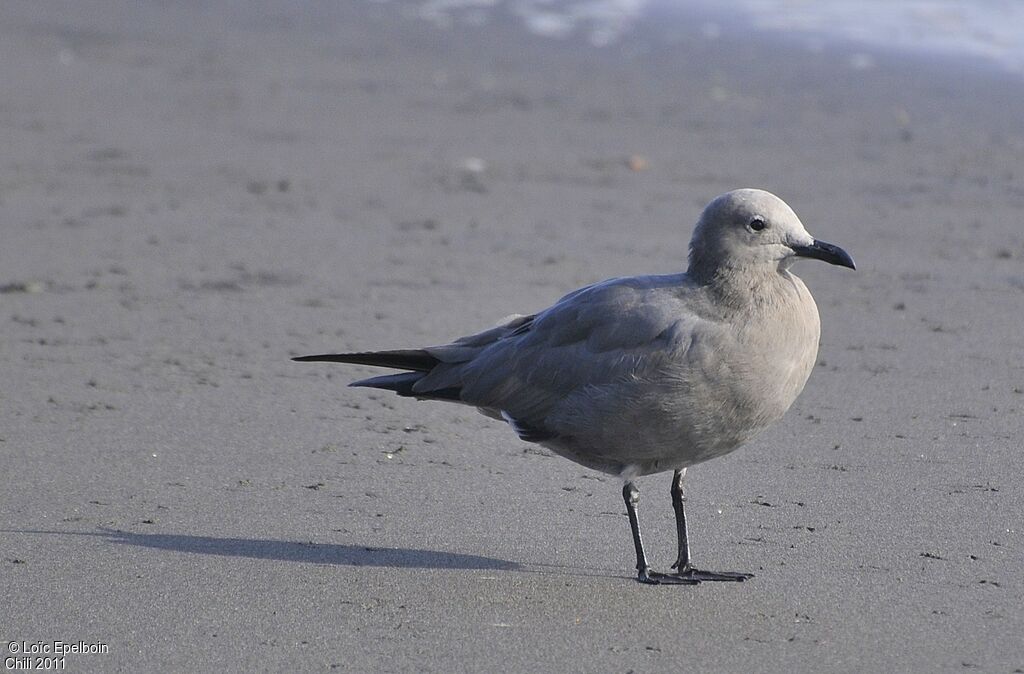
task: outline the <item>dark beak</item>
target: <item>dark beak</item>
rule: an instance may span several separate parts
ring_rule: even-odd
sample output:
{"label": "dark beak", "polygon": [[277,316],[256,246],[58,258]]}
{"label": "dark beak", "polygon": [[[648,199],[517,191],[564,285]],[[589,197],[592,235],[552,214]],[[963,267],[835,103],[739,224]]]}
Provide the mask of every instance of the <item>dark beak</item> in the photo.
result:
{"label": "dark beak", "polygon": [[834,265],[844,266],[855,270],[856,266],[852,258],[846,251],[839,247],[832,244],[817,240],[808,246],[793,246],[792,248],[798,256],[812,258],[824,261]]}

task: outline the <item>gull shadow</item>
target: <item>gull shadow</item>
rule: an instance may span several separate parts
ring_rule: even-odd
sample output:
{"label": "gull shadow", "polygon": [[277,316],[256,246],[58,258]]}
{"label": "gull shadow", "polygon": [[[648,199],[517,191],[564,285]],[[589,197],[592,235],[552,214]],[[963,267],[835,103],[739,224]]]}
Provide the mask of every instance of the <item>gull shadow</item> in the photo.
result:
{"label": "gull shadow", "polygon": [[366,546],[287,541],[268,539],[227,538],[170,534],[148,534],[101,528],[99,532],[48,531],[38,530],[5,530],[9,533],[41,534],[102,537],[111,543],[188,553],[318,564],[396,568],[483,570],[522,570],[521,565],[511,561],[481,556],[422,549],[398,548],[379,548]]}

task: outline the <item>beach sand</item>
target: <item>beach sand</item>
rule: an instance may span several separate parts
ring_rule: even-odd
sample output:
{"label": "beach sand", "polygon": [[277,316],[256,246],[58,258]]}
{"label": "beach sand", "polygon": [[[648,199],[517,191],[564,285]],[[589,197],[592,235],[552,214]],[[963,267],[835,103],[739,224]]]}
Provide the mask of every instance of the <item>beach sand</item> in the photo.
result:
{"label": "beach sand", "polygon": [[[1021,428],[1024,403],[1024,81],[964,62],[937,63],[839,45],[819,52],[726,28],[715,40],[683,22],[642,27],[660,38],[602,48],[529,36],[511,21],[441,30],[408,15],[408,5],[353,3],[299,18],[271,10],[213,10],[203,3],[96,2],[4,3],[0,10],[0,232],[0,446],[1,636],[4,641],[105,644],[107,653],[66,655],[67,671],[311,670],[370,671],[1022,671],[1024,662]],[[618,275],[680,271],[695,218],[709,198],[741,185],[770,189],[792,205],[812,234],[852,252],[858,272],[802,262],[796,269],[818,299],[823,328],[819,366],[786,420],[744,449],[688,473],[688,507],[695,564],[756,574],[746,584],[648,588],[633,581],[633,554],[618,482],[551,455],[468,409],[344,387],[371,368],[291,363],[304,353],[431,345],[543,307],[580,285]],[[674,557],[668,474],[640,479],[643,526],[653,564],[663,570]]]}

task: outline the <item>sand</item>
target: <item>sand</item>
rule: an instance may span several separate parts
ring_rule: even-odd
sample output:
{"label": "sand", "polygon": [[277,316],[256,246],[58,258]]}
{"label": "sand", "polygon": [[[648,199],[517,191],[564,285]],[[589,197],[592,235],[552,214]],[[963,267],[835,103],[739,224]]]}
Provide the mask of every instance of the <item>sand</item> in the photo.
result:
{"label": "sand", "polygon": [[[0,232],[0,471],[5,477],[0,504],[0,638],[37,650],[56,641],[106,645],[106,653],[65,655],[68,671],[302,670],[379,671],[1022,671],[1024,661],[1021,429],[1024,403],[1024,168],[1024,82],[965,62],[937,63],[839,45],[817,52],[727,29],[713,40],[677,21],[678,41],[630,41],[604,50],[528,36],[510,21],[444,31],[407,17],[400,4],[348,3],[303,18],[274,8],[215,10],[203,3],[5,2],[0,9]],[[785,421],[741,451],[689,471],[690,538],[697,565],[756,574],[744,584],[646,588],[632,580],[632,551],[617,482],[520,442],[503,426],[468,410],[343,387],[370,368],[297,365],[287,359],[300,353],[434,344],[545,305],[576,286],[616,275],[682,270],[693,221],[708,198],[739,185],[767,188],[790,202],[813,234],[853,253],[857,274],[806,262],[797,269],[818,299],[823,328],[820,366]],[[672,560],[673,528],[666,474],[640,480],[649,554],[660,569]]]}

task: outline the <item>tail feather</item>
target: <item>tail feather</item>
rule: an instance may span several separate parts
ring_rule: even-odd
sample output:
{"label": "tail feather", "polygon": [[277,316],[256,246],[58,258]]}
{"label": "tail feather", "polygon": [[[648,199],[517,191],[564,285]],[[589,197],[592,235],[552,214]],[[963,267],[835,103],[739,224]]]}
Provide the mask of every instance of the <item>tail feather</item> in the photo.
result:
{"label": "tail feather", "polygon": [[326,354],[295,357],[292,361],[305,362],[333,362],[357,364],[385,367],[418,372],[428,372],[436,366],[440,361],[423,350],[414,349],[395,350],[338,354]]}
{"label": "tail feather", "polygon": [[356,387],[364,387],[375,388],[393,391],[398,394],[404,396],[413,396],[412,387],[423,375],[416,372],[407,372],[405,373],[377,376],[356,381],[350,383],[349,386]]}
{"label": "tail feather", "polygon": [[460,395],[460,388],[456,387],[414,393],[413,388],[416,383],[426,375],[417,371],[396,374],[377,376],[352,382],[348,386],[357,387],[368,387],[392,391],[401,396],[452,401],[453,402],[462,402]]}
{"label": "tail feather", "polygon": [[453,403],[462,403],[462,398],[459,394],[462,389],[457,387],[447,388],[439,388],[429,391],[414,391],[413,386],[425,376],[418,372],[404,372],[396,375],[385,375],[354,381],[348,386],[365,386],[369,388],[381,388],[408,397],[417,397],[426,401],[449,401]]}

